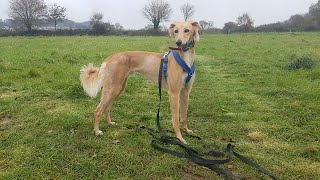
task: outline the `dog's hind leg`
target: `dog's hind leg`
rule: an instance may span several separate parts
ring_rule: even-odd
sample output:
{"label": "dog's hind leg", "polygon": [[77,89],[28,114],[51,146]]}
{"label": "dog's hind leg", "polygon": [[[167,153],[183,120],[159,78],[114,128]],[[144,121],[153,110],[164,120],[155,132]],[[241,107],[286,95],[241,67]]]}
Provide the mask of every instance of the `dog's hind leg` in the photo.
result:
{"label": "dog's hind leg", "polygon": [[102,98],[100,99],[102,99],[98,106],[97,106],[96,110],[94,114],[94,132],[96,136],[101,135],[104,133],[99,129],[99,125],[101,116],[105,110],[107,106],[108,100],[106,100]]}
{"label": "dog's hind leg", "polygon": [[121,86],[120,91],[118,90],[114,90],[110,95],[113,97],[107,105],[107,106],[104,112],[106,120],[107,120],[108,124],[109,124],[113,125],[117,123],[113,122],[112,122],[110,114],[112,107],[113,103],[123,91],[125,89],[127,82],[127,77],[122,84],[122,88]]}
{"label": "dog's hind leg", "polygon": [[111,120],[110,111],[111,113],[112,104],[114,103],[110,103],[110,104],[106,109],[104,113],[105,113],[105,117],[107,121],[108,124],[115,125],[116,123]]}
{"label": "dog's hind leg", "polygon": [[188,133],[193,133],[193,131],[189,129],[188,130],[187,123],[187,115],[189,100],[189,96],[191,89],[192,88],[185,87],[183,88],[182,89],[180,95],[180,119],[182,126],[183,129]]}
{"label": "dog's hind leg", "polygon": [[101,130],[99,129],[99,125],[100,119],[103,113],[105,114],[107,122],[110,124],[115,124],[111,119],[110,114],[112,106],[114,102],[125,88],[127,80],[129,74],[128,71],[118,71],[116,75],[110,75],[109,73],[109,77],[113,77],[114,78],[107,79],[104,83],[102,92],[101,101],[96,110],[94,116],[94,131],[96,135],[101,135],[103,134]]}
{"label": "dog's hind leg", "polygon": [[96,135],[102,135],[103,133],[99,128],[100,119],[103,114],[103,112],[106,116],[107,122],[110,124],[114,124],[111,120],[110,116],[110,112],[112,107],[113,102],[114,102],[120,93],[121,89],[117,88],[107,88],[109,89],[104,89],[102,93],[103,93],[99,105],[98,105],[94,114],[94,131]]}

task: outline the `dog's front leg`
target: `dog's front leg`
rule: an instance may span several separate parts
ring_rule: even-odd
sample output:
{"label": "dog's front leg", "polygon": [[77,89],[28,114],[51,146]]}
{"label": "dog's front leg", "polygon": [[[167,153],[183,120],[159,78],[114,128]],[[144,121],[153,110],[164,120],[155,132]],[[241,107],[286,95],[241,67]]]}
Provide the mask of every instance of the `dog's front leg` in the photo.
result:
{"label": "dog's front leg", "polygon": [[173,126],[176,136],[182,143],[187,144],[186,142],[183,138],[181,134],[180,128],[179,125],[179,107],[180,95],[180,91],[170,91],[170,105],[172,117],[172,120]]}
{"label": "dog's front leg", "polygon": [[191,90],[191,86],[187,87],[185,87],[181,90],[180,99],[180,118],[182,126],[183,129],[188,133],[193,133],[193,131],[189,129],[188,130],[187,123],[187,115],[189,100],[189,95]]}

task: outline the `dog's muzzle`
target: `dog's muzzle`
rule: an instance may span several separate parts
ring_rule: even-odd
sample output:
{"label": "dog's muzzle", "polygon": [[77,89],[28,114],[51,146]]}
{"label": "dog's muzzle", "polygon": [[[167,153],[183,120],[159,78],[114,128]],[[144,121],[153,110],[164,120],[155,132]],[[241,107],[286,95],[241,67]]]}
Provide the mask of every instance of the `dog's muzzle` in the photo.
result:
{"label": "dog's muzzle", "polygon": [[195,43],[193,42],[195,41],[188,41],[187,43],[183,44],[182,43],[181,39],[180,41],[179,39],[176,43],[178,47],[179,48],[183,51],[187,51],[192,48],[193,48]]}

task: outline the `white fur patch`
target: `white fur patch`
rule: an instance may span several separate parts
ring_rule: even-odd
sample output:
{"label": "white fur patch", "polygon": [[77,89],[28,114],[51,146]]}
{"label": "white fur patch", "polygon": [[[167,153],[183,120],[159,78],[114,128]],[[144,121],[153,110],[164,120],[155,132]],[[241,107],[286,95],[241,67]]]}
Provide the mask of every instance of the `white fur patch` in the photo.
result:
{"label": "white fur patch", "polygon": [[100,129],[99,131],[96,131],[95,134],[97,136],[103,135],[103,133]]}
{"label": "white fur patch", "polygon": [[96,67],[95,68],[92,64],[88,64],[88,65],[83,67],[80,71],[80,80],[83,88],[87,95],[93,98],[96,97],[102,86],[102,84],[104,77],[104,72],[106,65],[107,64],[103,63],[100,69]]}

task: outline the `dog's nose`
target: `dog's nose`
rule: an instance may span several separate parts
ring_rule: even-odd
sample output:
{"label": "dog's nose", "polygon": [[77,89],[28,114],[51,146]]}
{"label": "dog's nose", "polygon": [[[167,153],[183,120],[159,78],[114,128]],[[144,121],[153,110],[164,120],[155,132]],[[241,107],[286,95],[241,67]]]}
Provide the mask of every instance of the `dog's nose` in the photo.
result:
{"label": "dog's nose", "polygon": [[176,43],[177,46],[181,46],[182,42],[181,40],[177,40]]}

